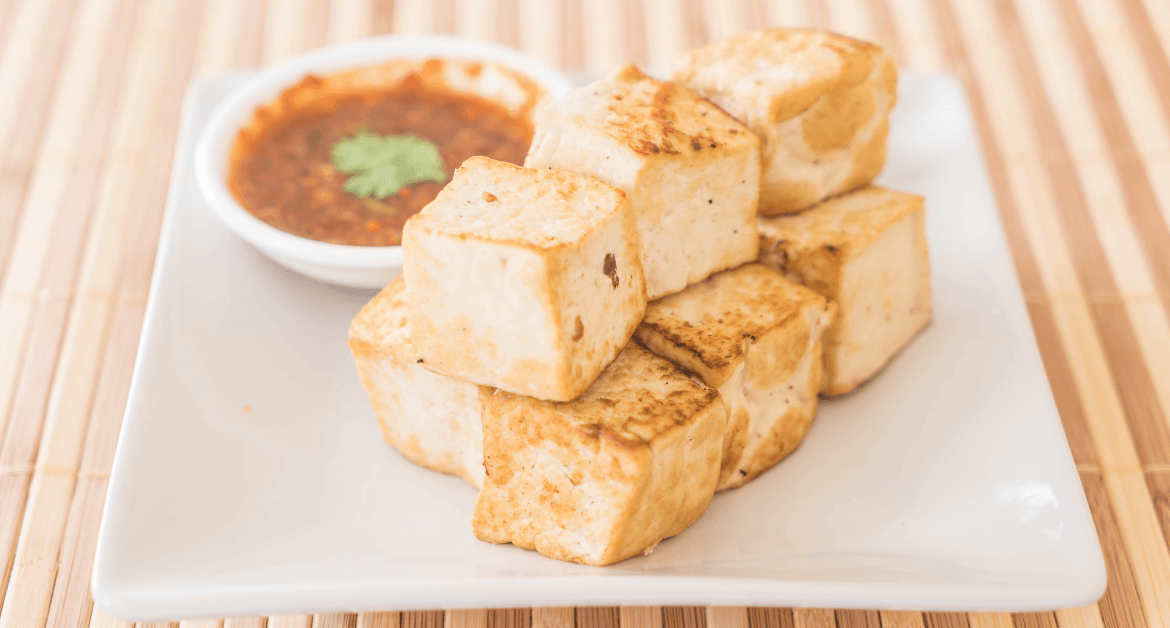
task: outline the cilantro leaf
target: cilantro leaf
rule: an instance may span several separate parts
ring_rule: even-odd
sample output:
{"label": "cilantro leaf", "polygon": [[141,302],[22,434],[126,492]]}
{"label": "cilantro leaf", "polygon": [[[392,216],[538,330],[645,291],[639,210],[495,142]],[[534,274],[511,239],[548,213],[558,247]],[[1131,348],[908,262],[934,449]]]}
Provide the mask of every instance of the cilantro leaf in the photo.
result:
{"label": "cilantro leaf", "polygon": [[382,199],[397,193],[402,187],[421,181],[445,182],[447,178],[437,144],[422,138],[406,135],[382,135],[362,130],[354,135],[337,141],[331,149],[331,161],[339,172],[350,175],[344,185],[344,189],[355,196]]}

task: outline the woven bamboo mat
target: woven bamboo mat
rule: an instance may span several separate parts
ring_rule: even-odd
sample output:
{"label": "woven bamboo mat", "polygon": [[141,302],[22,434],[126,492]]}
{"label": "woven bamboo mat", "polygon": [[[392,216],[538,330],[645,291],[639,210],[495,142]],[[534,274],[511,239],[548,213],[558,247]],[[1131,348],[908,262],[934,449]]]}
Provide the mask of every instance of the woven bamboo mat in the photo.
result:
{"label": "woven bamboo mat", "polygon": [[382,613],[182,621],[185,627],[597,628],[818,627],[1166,626],[1170,622],[1170,139],[1170,4],[1164,0],[262,0],[0,0],[0,599],[0,628],[51,626],[122,626],[93,607],[88,590],[95,540],[145,305],[184,90],[191,78],[205,72],[266,64],[315,46],[374,33],[437,31],[501,41],[563,68],[603,71],[627,59],[660,71],[683,49],[760,25],[813,25],[881,42],[894,52],[903,68],[956,73],[966,86],[1035,332],[1106,555],[1110,587],[1098,604],[1078,609],[1016,615],[745,608],[645,607]]}

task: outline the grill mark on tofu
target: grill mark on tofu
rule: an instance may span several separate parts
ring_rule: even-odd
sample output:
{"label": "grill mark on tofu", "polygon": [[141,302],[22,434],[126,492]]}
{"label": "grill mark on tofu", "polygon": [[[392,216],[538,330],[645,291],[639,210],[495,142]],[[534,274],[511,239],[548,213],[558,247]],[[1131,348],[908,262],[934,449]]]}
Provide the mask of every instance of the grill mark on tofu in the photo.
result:
{"label": "grill mark on tofu", "polygon": [[[742,339],[753,341],[768,331],[787,325],[791,319],[801,315],[811,302],[824,300],[810,291],[795,287],[773,271],[754,265],[748,265],[693,285],[686,292],[669,296],[650,306],[641,326],[692,354],[710,369],[722,368],[743,355]],[[695,299],[709,299],[720,290],[724,292],[722,308],[712,310],[701,320],[687,320],[687,313]],[[785,294],[790,301],[777,303],[776,294]]]}
{"label": "grill mark on tofu", "polygon": [[591,388],[570,402],[547,402],[496,391],[494,398],[485,407],[491,404],[494,413],[504,413],[507,406],[523,405],[534,416],[561,416],[567,423],[567,427],[580,438],[587,449],[597,450],[601,440],[622,448],[641,448],[662,434],[688,421],[719,398],[718,391],[693,378],[675,363],[655,355],[635,340],[629,344]]}
{"label": "grill mark on tofu", "polygon": [[724,131],[721,125],[713,128],[705,118],[712,112],[726,114],[726,123],[736,124],[736,120],[713,103],[678,83],[652,79],[632,65],[626,65],[614,71],[598,84],[605,88],[592,90],[592,95],[604,100],[597,105],[607,113],[598,126],[607,134],[627,146],[638,156],[647,157],[659,155],[682,155],[688,146],[694,151],[722,146],[735,137],[715,138]]}
{"label": "grill mark on tofu", "polygon": [[715,371],[728,367],[733,359],[739,359],[742,355],[742,347],[731,347],[730,355],[717,353],[707,350],[709,343],[704,342],[702,330],[696,329],[688,322],[672,325],[668,322],[661,324],[657,321],[646,319],[642,324],[643,328],[659,335],[671,345],[679,350],[689,354],[700,364],[705,368]]}

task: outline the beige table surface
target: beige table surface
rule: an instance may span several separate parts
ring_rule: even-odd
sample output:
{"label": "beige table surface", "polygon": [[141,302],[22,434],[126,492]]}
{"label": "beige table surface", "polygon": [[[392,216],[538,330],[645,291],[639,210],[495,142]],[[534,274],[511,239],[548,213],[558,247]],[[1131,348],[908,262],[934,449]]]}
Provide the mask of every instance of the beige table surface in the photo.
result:
{"label": "beige table surface", "polygon": [[956,73],[967,89],[1034,328],[1106,556],[1110,586],[1098,604],[1078,609],[1016,615],[791,609],[647,607],[381,613],[182,621],[184,627],[386,626],[391,627],[651,627],[1054,626],[1164,626],[1170,624],[1170,109],[1170,3],[1165,0],[516,0],[159,0],[0,0],[0,599],[0,628],[123,625],[92,606],[88,586],[97,530],[148,291],[184,90],[191,79],[203,73],[264,65],[326,43],[386,32],[449,32],[503,42],[567,70],[603,71],[627,59],[660,71],[682,50],[761,25],[810,25],[878,41],[892,49],[903,68]]}

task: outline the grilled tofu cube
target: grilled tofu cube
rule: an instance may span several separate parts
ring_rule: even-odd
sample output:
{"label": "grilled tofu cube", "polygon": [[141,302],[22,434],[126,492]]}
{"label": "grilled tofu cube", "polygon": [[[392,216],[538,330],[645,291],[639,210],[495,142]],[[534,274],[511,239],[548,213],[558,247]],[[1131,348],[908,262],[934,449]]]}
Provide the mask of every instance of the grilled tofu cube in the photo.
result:
{"label": "grilled tofu cube", "polygon": [[631,64],[613,71],[608,77],[567,94],[538,111],[534,138],[525,163],[526,167],[571,171],[599,179],[625,191],[634,211],[641,243],[641,259],[650,300],[676,292],[717,272],[756,259],[758,243],[753,220],[756,211],[759,180],[759,140],[735,119],[681,85],[649,79]]}
{"label": "grilled tofu cube", "polygon": [[423,366],[433,372],[542,399],[568,401],[583,392],[624,347],[645,312],[646,296],[633,218],[624,193],[604,183],[573,173],[527,169],[481,157],[472,157],[462,165],[432,203],[406,223],[403,235],[404,272],[410,321],[409,337]]}
{"label": "grilled tofu cube", "polygon": [[750,264],[716,275],[677,294],[652,302],[635,336],[650,350],[699,375],[707,385],[717,389],[730,413],[723,437],[723,452],[718,490],[739,487],[779,462],[800,444],[815,415],[822,376],[822,335],[834,316],[835,306],[815,292],[791,282],[778,272],[761,264]]}
{"label": "grilled tofu cube", "polygon": [[676,67],[672,76],[745,123],[762,141],[762,184],[758,209],[763,216],[796,212],[812,206],[830,196],[856,188],[872,180],[884,166],[889,113],[896,100],[897,69],[890,55],[879,46],[831,33],[804,29],[765,29],[746,32],[685,54]]}
{"label": "grilled tofu cube", "polygon": [[931,319],[930,267],[924,228],[924,199],[918,196],[872,186],[832,199],[802,214],[760,219],[761,261],[838,304],[837,317],[825,336],[826,383],[822,394],[835,395],[851,391],[871,377]]}
{"label": "grilled tofu cube", "polygon": [[355,317],[349,329],[349,345],[355,359],[359,376],[372,403],[385,440],[414,463],[438,471],[459,476],[479,488],[483,482],[481,405],[478,386],[433,373],[421,367],[408,337],[409,322],[403,281],[400,277],[375,296]]}
{"label": "grilled tofu cube", "polygon": [[717,391],[691,379],[676,366],[632,341],[586,393],[569,403],[554,403],[498,391],[484,401],[484,453],[487,476],[473,513],[472,528],[478,539],[494,543],[511,543],[556,559],[603,566],[652,550],[660,540],[680,533],[703,513],[713,495],[718,476],[726,411]]}

